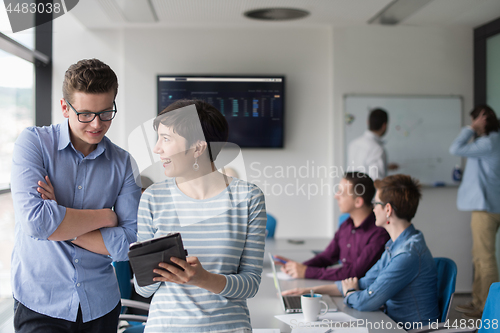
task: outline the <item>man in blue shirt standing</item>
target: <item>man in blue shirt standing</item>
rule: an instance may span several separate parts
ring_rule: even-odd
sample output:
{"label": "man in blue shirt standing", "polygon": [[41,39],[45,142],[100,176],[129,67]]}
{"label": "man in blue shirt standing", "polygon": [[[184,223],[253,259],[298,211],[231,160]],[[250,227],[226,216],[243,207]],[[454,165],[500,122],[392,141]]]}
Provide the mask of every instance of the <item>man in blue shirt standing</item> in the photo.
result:
{"label": "man in blue shirt standing", "polygon": [[16,332],[93,332],[111,332],[116,331],[120,309],[120,294],[111,261],[128,260],[127,254],[130,243],[136,241],[137,223],[137,209],[140,196],[140,187],[136,183],[130,155],[114,144],[105,136],[116,113],[115,99],[118,86],[117,77],[111,68],[97,59],[82,60],[68,68],[65,75],[61,103],[62,114],[66,119],[63,123],[46,127],[30,127],[22,132],[16,142],[13,155],[11,187],[15,212],[15,243],[12,256],[12,284],[15,307],[14,325]]}
{"label": "man in blue shirt standing", "polygon": [[496,235],[500,225],[500,123],[494,111],[488,105],[479,105],[473,109],[471,113],[472,121],[470,126],[464,127],[450,147],[450,154],[468,158],[461,184],[458,191],[457,200],[457,208],[462,211],[472,211],[471,218],[471,226],[473,246],[472,253],[474,268],[474,276],[472,290],[472,300],[471,304],[458,305],[455,309],[463,313],[463,317],[467,319],[481,319],[482,313],[491,284],[499,281],[497,262],[495,254],[496,244]]}

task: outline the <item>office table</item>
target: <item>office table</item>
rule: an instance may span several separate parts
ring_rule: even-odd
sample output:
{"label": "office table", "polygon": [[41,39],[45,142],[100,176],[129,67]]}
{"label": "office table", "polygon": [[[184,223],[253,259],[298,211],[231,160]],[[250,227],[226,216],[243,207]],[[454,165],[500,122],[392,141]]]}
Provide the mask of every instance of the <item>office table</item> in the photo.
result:
{"label": "office table", "polygon": [[[307,260],[313,256],[312,251],[322,251],[329,243],[331,239],[304,239],[304,244],[293,244],[284,239],[267,239],[264,260],[264,268],[260,287],[256,296],[248,301],[252,326],[254,328],[278,328],[282,332],[291,332],[290,326],[273,317],[276,315],[284,314],[280,301],[277,295],[273,280],[266,275],[272,272],[271,265],[268,253],[278,254],[300,262]],[[398,329],[395,322],[384,313],[380,311],[368,312],[361,312],[348,307],[343,302],[343,297],[332,297],[339,310],[357,319],[361,319],[368,323],[369,332],[378,333],[390,331],[399,332],[407,332],[402,329]],[[310,287],[329,283],[330,281],[305,279],[296,279],[292,280],[280,280],[280,285],[283,291],[289,289],[297,287]],[[388,324],[393,326],[392,330],[387,329]],[[384,326],[380,327],[382,320]]]}

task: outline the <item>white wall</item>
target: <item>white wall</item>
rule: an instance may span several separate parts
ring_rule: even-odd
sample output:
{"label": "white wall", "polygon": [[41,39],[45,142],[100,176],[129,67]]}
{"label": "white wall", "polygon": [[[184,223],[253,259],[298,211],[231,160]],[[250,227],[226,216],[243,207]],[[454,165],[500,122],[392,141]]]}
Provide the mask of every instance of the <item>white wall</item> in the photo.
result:
{"label": "white wall", "polygon": [[[331,109],[332,74],[331,49],[333,41],[330,28],[287,28],[261,29],[239,28],[234,29],[212,28],[203,30],[197,29],[127,30],[124,34],[124,48],[125,64],[122,81],[126,81],[125,107],[134,114],[133,121],[127,122],[125,130],[129,134],[138,124],[155,116],[157,104],[156,98],[156,74],[285,74],[286,80],[285,149],[245,149],[243,153],[248,179],[260,186],[266,195],[267,209],[278,219],[277,237],[320,237],[326,234],[333,235],[332,213],[333,209],[333,196],[315,195],[307,199],[307,187],[310,182],[321,183],[318,178],[297,179],[293,176],[280,178],[275,177],[275,172],[281,167],[298,167],[311,163],[327,166],[331,165],[332,146],[331,131],[332,116]],[[292,195],[276,195],[288,185],[287,192]],[[162,179],[161,173],[152,176],[157,180]],[[262,174],[267,166],[267,176]],[[327,185],[331,183],[331,179],[326,179]],[[298,190],[302,185],[303,191]]]}
{"label": "white wall", "polygon": [[[243,153],[248,179],[256,182],[266,191],[268,211],[277,216],[278,226],[276,236],[280,238],[331,237],[335,231],[333,188],[336,178],[311,175],[320,167],[343,166],[342,97],[345,93],[398,94],[451,94],[464,96],[464,113],[472,108],[472,30],[404,27],[299,28],[245,28],[225,29],[221,28],[143,29],[116,31],[88,31],[68,14],[54,21],[54,98],[59,99],[63,73],[69,65],[84,57],[97,57],[112,65],[120,79],[118,102],[119,113],[108,136],[122,147],[127,147],[127,137],[135,127],[154,116],[156,111],[156,74],[284,74],[287,79],[285,149],[279,150],[246,149]],[[459,271],[456,291],[470,291],[471,279],[471,244],[469,224],[470,214],[458,212],[455,205],[456,188],[424,189],[422,202],[414,223],[424,233],[433,255],[450,257],[457,262]],[[302,172],[297,177],[277,174],[281,168]],[[162,179],[161,170],[152,168],[148,171],[155,181]],[[60,120],[60,108],[54,107],[55,120]],[[293,195],[275,195],[282,189]],[[271,178],[262,175],[265,167]]]}
{"label": "white wall", "polygon": [[120,145],[125,142],[126,134],[124,130],[125,126],[126,118],[122,116],[122,111],[125,81],[121,79],[123,64],[123,55],[122,33],[116,30],[96,31],[91,31],[86,28],[70,14],[64,15],[53,21],[53,89],[52,96],[53,100],[52,113],[52,120],[54,124],[63,120],[59,101],[62,97],[62,83],[64,78],[64,74],[70,65],[76,63],[79,59],[96,58],[101,60],[108,64],[115,72],[119,79],[119,93],[116,100],[117,106],[120,116],[117,116],[107,135],[114,141]]}
{"label": "white wall", "polygon": [[[463,120],[468,121],[467,113],[472,109],[473,97],[473,34],[471,29],[453,29],[410,27],[400,26],[394,27],[368,26],[367,27],[339,28],[334,30],[334,129],[335,136],[334,161],[335,165],[343,165],[344,147],[342,127],[343,107],[343,95],[348,93],[444,95],[450,94],[463,96],[464,105]],[[424,234],[428,245],[434,256],[442,256],[452,258],[458,265],[457,292],[471,291],[472,273],[470,223],[470,213],[458,211],[456,207],[456,188],[426,188],[416,216],[413,222]]]}
{"label": "white wall", "polygon": [[[90,57],[100,58],[116,70],[120,82],[118,104],[119,112],[108,135],[115,143],[127,148],[127,136],[139,125],[155,116],[157,107],[156,86],[156,74],[285,74],[286,81],[285,149],[247,149],[242,152],[248,180],[256,183],[265,191],[267,208],[278,220],[276,237],[317,237],[332,236],[334,232],[333,213],[333,195],[325,195],[333,190],[333,180],[313,177],[311,171],[307,174],[305,169],[307,165],[329,167],[332,163],[332,137],[331,133],[332,113],[332,47],[333,39],[330,28],[275,28],[271,29],[239,28],[229,30],[221,28],[197,29],[142,29],[118,31],[87,31],[70,15],[65,15],[65,20],[54,20],[54,91],[54,98],[59,99],[63,74],[67,67],[81,58]],[[146,169],[146,174],[156,181],[164,179],[160,167]],[[295,178],[291,169],[288,176],[275,178],[277,170],[292,167],[303,176]],[[55,122],[61,119],[59,108],[54,107]],[[286,189],[290,195],[277,195]]]}

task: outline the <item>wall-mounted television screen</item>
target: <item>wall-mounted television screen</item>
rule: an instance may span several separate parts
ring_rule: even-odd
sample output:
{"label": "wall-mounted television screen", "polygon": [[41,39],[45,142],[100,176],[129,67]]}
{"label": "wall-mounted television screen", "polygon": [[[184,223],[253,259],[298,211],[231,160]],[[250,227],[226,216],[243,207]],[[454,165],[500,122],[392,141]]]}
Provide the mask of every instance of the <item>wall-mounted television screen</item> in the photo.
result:
{"label": "wall-mounted television screen", "polygon": [[216,107],[227,119],[229,126],[229,136],[228,141],[236,144],[243,148],[282,148],[284,138],[284,76],[212,76],[158,75],[158,113],[175,100],[182,99],[198,99],[203,100]]}

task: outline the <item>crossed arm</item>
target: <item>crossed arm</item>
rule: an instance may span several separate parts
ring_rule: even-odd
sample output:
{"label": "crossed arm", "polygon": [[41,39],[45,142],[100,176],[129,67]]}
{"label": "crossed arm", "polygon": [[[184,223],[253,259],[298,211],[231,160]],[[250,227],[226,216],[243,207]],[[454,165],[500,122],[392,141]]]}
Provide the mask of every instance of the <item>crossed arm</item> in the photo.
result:
{"label": "crossed arm", "polygon": [[[95,253],[106,255],[111,255],[106,247],[101,233],[98,229],[108,227],[115,227],[119,224],[117,217],[113,210],[109,209],[84,210],[80,209],[66,208],[66,214],[57,229],[47,238],[52,241],[63,241],[73,239],[72,243]],[[55,194],[54,188],[48,176],[46,176],[45,181],[39,181],[37,190],[41,195],[42,199],[57,201]]]}
{"label": "crossed arm", "polygon": [[[16,217],[16,223],[18,222],[23,233],[34,239],[56,241],[69,241],[76,237],[75,244],[92,252],[112,256],[114,260],[126,260],[129,244],[136,240],[136,231],[137,205],[140,194],[140,189],[135,182],[131,160],[127,161],[128,164],[124,173],[125,179],[115,182],[113,186],[121,186],[116,198],[111,199],[106,206],[98,205],[91,206],[100,209],[79,209],[69,208],[67,204],[58,204],[57,199],[62,202],[67,202],[68,198],[55,198],[54,186],[48,182],[58,180],[53,183],[57,186],[71,186],[71,178],[66,182],[64,171],[67,166],[71,169],[72,161],[64,158],[61,154],[61,159],[55,160],[51,156],[60,153],[55,151],[53,138],[45,132],[38,133],[34,128],[28,128],[20,134],[14,147],[11,175],[11,189]],[[51,168],[59,178],[46,180],[46,176]],[[57,193],[70,193],[67,191],[58,191]],[[52,166],[51,162],[56,163],[57,167]],[[40,181],[45,184],[42,188]]]}

